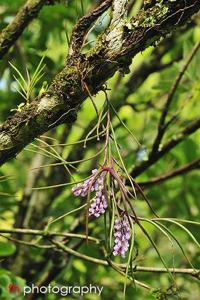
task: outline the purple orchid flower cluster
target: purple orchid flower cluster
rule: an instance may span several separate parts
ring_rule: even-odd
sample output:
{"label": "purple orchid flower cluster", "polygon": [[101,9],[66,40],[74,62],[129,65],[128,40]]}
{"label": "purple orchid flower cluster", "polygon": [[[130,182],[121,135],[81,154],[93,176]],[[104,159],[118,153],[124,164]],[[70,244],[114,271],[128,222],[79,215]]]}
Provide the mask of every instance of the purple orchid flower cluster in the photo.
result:
{"label": "purple orchid flower cluster", "polygon": [[125,214],[123,217],[119,218],[118,217],[115,221],[114,229],[115,229],[114,237],[115,235],[115,242],[113,254],[115,256],[119,255],[120,256],[124,258],[127,251],[129,247],[130,232],[130,228],[128,218]]}
{"label": "purple orchid flower cluster", "polygon": [[94,192],[95,190],[95,196],[91,205],[89,209],[89,216],[92,216],[99,217],[100,215],[105,213],[107,207],[107,203],[104,191],[104,184],[105,172],[100,173],[97,177],[96,179],[95,176],[98,171],[99,170],[95,169],[91,171],[93,175],[88,179],[86,180],[81,184],[76,185],[72,190],[72,191],[75,196],[79,196],[84,197],[88,195],[89,191]]}
{"label": "purple orchid flower cluster", "polygon": [[[97,175],[98,170],[94,169],[92,172],[92,176],[88,179],[72,188],[72,191],[75,196],[79,196],[83,197],[87,196],[89,192],[95,192],[95,195],[91,204],[89,208],[89,216],[94,216],[98,218],[100,215],[104,214],[107,208],[107,203],[105,194],[104,190],[105,174],[106,176],[107,169],[101,172]],[[115,239],[114,244],[115,242],[113,253],[114,256],[120,256],[124,258],[127,251],[129,247],[130,233],[130,228],[128,218],[125,214],[119,218],[115,219],[114,230],[114,235]]]}

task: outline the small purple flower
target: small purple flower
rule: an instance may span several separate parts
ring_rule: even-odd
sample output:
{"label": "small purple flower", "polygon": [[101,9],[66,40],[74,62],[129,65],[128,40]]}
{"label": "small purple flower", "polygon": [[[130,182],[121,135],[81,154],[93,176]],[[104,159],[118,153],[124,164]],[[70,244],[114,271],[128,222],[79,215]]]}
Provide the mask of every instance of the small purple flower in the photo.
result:
{"label": "small purple flower", "polygon": [[107,207],[107,203],[106,198],[102,190],[101,190],[97,192],[95,196],[94,200],[91,205],[89,209],[89,216],[90,216],[94,215],[92,216],[98,217],[102,214],[104,214]]}
{"label": "small purple flower", "polygon": [[106,212],[105,211],[107,207],[107,203],[105,195],[103,191],[104,187],[104,180],[106,172],[106,171],[101,172],[98,177],[94,179],[95,174],[99,171],[95,168],[92,172],[93,175],[88,179],[83,182],[84,183],[78,184],[72,188],[72,191],[75,196],[79,196],[84,197],[89,193],[89,188],[91,192],[95,192],[95,196],[93,201],[89,209],[89,216],[93,216],[98,217],[102,214]]}
{"label": "small purple flower", "polygon": [[117,219],[116,218],[114,227],[115,231],[114,235],[115,237],[115,243],[113,253],[114,257],[118,255],[124,258],[125,256],[125,254],[129,247],[130,232],[130,228],[127,216],[125,214],[121,219]]}
{"label": "small purple flower", "polygon": [[[94,179],[94,177],[98,170],[97,169],[93,169],[95,170],[92,170],[92,174],[95,174],[89,178],[82,183],[76,185],[76,186],[72,188],[72,191],[75,196],[79,196],[84,197],[88,194],[90,187],[92,192],[93,191],[97,189],[98,183],[98,178],[93,184],[92,184],[92,182]],[[91,187],[91,183],[92,185]]]}

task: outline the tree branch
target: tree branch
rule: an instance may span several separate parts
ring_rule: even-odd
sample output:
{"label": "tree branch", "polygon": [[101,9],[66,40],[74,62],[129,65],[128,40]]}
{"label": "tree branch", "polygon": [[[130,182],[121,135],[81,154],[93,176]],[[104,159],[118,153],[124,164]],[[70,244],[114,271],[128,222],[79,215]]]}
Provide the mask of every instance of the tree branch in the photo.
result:
{"label": "tree branch", "polygon": [[198,41],[192,50],[189,56],[181,70],[178,75],[169,93],[164,106],[159,122],[158,127],[158,131],[155,140],[153,144],[152,150],[150,156],[154,156],[155,154],[158,150],[161,142],[169,123],[166,123],[166,118],[172,101],[178,87],[185,73],[193,59],[198,51],[200,47],[200,41]]}
{"label": "tree branch", "polygon": [[135,167],[131,173],[132,177],[136,177],[142,173],[160,159],[167,153],[173,149],[176,146],[187,138],[187,136],[191,135],[192,134],[200,128],[200,118],[192,122],[187,126],[180,132],[173,136],[172,139],[165,144],[164,145],[158,152],[156,152],[154,156],[149,158],[148,160],[143,162],[138,166]]}
{"label": "tree branch", "polygon": [[[89,256],[85,255],[73,250],[70,248],[66,246],[61,243],[54,240],[50,241],[55,245],[60,249],[61,249],[65,252],[82,259],[99,265],[109,266],[112,267],[112,265],[126,270],[127,266],[126,264],[117,264],[113,262],[111,264],[106,260],[99,259]],[[167,268],[169,269],[161,268],[147,267],[137,266],[137,265],[133,267],[133,272],[143,272],[162,273],[167,273],[169,272],[179,274],[189,275],[198,279],[200,274],[200,269],[189,269],[183,268],[185,269],[177,268]]]}
{"label": "tree branch", "polygon": [[[122,25],[123,34],[121,42],[121,49],[116,51],[110,51],[106,44],[106,40],[104,34],[101,40],[98,41],[97,46],[86,54],[74,59],[69,59],[64,69],[58,74],[53,82],[50,86],[48,92],[25,107],[19,112],[9,118],[0,128],[0,165],[13,158],[27,145],[32,142],[35,138],[52,128],[57,126],[62,123],[71,124],[76,118],[76,113],[82,103],[88,96],[88,92],[84,87],[83,82],[87,84],[91,94],[95,94],[101,89],[103,84],[119,69],[124,68],[131,63],[131,59],[139,52],[155,42],[160,40],[162,36],[174,30],[174,27],[183,24],[196,12],[200,9],[200,2],[191,0],[189,6],[185,6],[185,0],[163,3],[163,10],[158,4],[146,11],[142,10],[137,17],[129,22]],[[151,14],[151,23],[149,26],[147,21]],[[152,27],[152,17],[154,21],[154,25]]]}
{"label": "tree branch", "polygon": [[[107,260],[103,259],[99,259],[86,255],[74,250],[60,242],[53,239],[53,237],[57,236],[77,238],[84,239],[88,239],[94,242],[99,245],[101,242],[100,240],[92,237],[80,234],[67,233],[51,232],[46,232],[42,230],[25,229],[17,228],[12,229],[0,229],[0,236],[2,232],[3,233],[15,233],[28,235],[41,236],[50,240],[51,243],[64,252],[87,261],[93,263],[100,265],[117,267],[123,270],[126,270],[127,266],[126,264],[118,264],[112,261]],[[170,268],[168,269],[162,268],[146,267],[134,265],[133,272],[141,272],[162,273],[166,273],[170,272],[174,274],[178,274],[189,275],[198,279],[200,275],[200,269],[178,268]],[[37,247],[37,244],[33,243],[26,243],[27,246]],[[20,240],[11,239],[16,242],[20,244]],[[7,238],[6,236],[3,237]]]}
{"label": "tree branch", "polygon": [[99,244],[100,242],[101,241],[93,237],[87,236],[83,234],[72,233],[54,232],[50,232],[43,230],[29,229],[19,228],[16,228],[12,229],[0,229],[0,234],[3,233],[15,234],[26,235],[41,236],[44,238],[54,237],[57,236],[71,238],[87,239]]}
{"label": "tree branch", "polygon": [[198,159],[194,161],[181,167],[176,169],[172,171],[157,177],[156,177],[144,182],[138,182],[139,186],[144,187],[148,187],[157,184],[159,184],[165,181],[173,178],[184,174],[190,172],[194,170],[200,169],[200,159]]}
{"label": "tree branch", "polygon": [[43,6],[47,4],[47,5],[54,4],[54,2],[59,0],[28,0],[25,5],[21,8],[12,22],[4,29],[3,30],[0,35],[0,60],[4,56],[13,45],[20,36],[24,30],[33,19],[36,18],[39,12],[42,8]]}

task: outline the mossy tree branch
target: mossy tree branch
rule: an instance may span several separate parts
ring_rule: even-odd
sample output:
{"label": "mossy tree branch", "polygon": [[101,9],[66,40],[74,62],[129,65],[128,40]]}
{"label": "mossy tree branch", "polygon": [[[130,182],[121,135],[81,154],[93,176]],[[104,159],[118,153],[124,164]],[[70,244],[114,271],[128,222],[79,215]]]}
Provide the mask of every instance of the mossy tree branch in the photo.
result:
{"label": "mossy tree branch", "polygon": [[45,4],[52,4],[57,0],[28,0],[25,4],[19,11],[13,21],[5,28],[3,30],[0,34],[0,59],[4,58],[3,57],[14,44],[16,41],[20,36],[24,30],[33,19],[36,18],[39,12]]}
{"label": "mossy tree branch", "polygon": [[184,24],[189,20],[192,15],[199,11],[200,7],[200,2],[195,0],[188,1],[178,0],[180,1],[167,1],[166,3],[158,2],[152,7],[146,10],[142,9],[137,16],[130,21],[123,21],[121,27],[122,32],[119,47],[110,47],[111,40],[107,38],[112,28],[109,27],[105,32],[98,40],[95,48],[84,55],[83,54],[78,57],[70,57],[62,71],[57,75],[46,93],[33,101],[30,105],[23,108],[22,111],[10,116],[0,128],[0,165],[13,158],[27,145],[33,141],[36,137],[57,126],[62,123],[71,124],[76,118],[76,114],[82,103],[88,96],[88,89],[92,95],[101,90],[103,84],[118,70],[126,70],[134,56],[139,52],[158,41],[168,33],[172,32],[174,28]]}

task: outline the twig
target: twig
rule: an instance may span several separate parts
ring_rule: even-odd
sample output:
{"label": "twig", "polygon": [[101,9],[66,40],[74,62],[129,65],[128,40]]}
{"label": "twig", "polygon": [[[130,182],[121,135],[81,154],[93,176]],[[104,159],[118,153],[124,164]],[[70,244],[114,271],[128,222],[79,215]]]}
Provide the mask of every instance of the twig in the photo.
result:
{"label": "twig", "polygon": [[[48,233],[42,230],[24,229],[17,228],[15,229],[0,229],[0,235],[13,241],[25,244],[28,246],[33,246],[43,248],[47,246],[38,245],[30,242],[26,242],[18,240],[2,235],[2,233],[14,233],[41,236],[48,238],[49,241],[58,248],[65,252],[69,254],[80,258],[87,261],[97,264],[107,266],[111,266],[111,264],[122,269],[126,269],[128,265],[124,264],[118,264],[112,261],[111,263],[106,260],[102,259],[98,259],[78,252],[64,245],[60,242],[54,240],[53,237],[56,236],[70,237],[81,238],[86,239],[86,235],[68,233],[50,232]],[[170,268],[167,270],[164,268],[145,267],[137,265],[133,267],[133,272],[143,272],[162,273],[166,273],[170,270],[171,273],[190,275],[198,279],[199,279],[200,271],[199,269],[176,268]],[[93,241],[98,244],[101,242],[98,239],[88,236],[87,239]]]}
{"label": "twig", "polygon": [[38,14],[44,5],[49,4],[55,4],[53,3],[57,0],[39,0],[31,1],[33,0],[28,0],[26,3],[19,11],[12,22],[4,29],[0,35],[0,59],[4,56],[19,37],[28,25]]}
{"label": "twig", "polygon": [[[58,236],[71,238],[75,238],[86,239],[86,235],[82,234],[69,233],[57,232],[48,232],[44,230],[27,229],[19,228],[16,228],[12,229],[0,229],[0,233],[21,234],[27,235],[42,236],[43,238],[50,237]],[[92,241],[98,244],[100,243],[100,240],[93,237],[88,236],[87,239]]]}
{"label": "twig", "polygon": [[163,183],[162,182],[173,178],[192,171],[198,169],[200,169],[200,159],[198,159],[194,161],[181,167],[176,169],[172,171],[157,177],[156,177],[144,182],[140,182],[139,185],[143,187],[153,186],[152,185]]}
{"label": "twig", "polygon": [[[176,268],[169,268],[168,270],[164,268],[145,267],[139,266],[134,266],[133,268],[133,272],[143,272],[162,273],[167,273],[169,272],[179,274],[190,275],[198,279],[199,279],[200,271],[199,269]],[[52,243],[58,247],[58,248],[63,250],[64,252],[69,253],[74,256],[78,257],[84,260],[97,264],[107,266],[111,266],[111,264],[106,260],[99,259],[82,254],[76,251],[75,251],[59,242],[52,240],[51,241]],[[126,264],[117,264],[111,260],[112,264],[113,265],[124,269],[128,268]]]}
{"label": "twig", "polygon": [[143,272],[160,273],[168,273],[168,271],[172,273],[177,274],[190,275],[198,279],[200,279],[200,269],[182,268],[170,268],[167,270],[164,268],[147,267],[139,266],[135,266],[134,268],[135,272]]}
{"label": "twig", "polygon": [[131,173],[131,175],[133,178],[141,174],[142,173],[151,166],[164,156],[165,154],[169,152],[180,143],[187,138],[187,136],[191,135],[192,134],[200,128],[200,118],[199,118],[192,122],[181,131],[176,134],[165,144],[164,145],[153,157],[149,157],[149,159],[148,160],[143,162],[139,165],[135,167]]}
{"label": "twig", "polygon": [[72,255],[88,261],[93,262],[93,263],[107,266],[108,264],[109,263],[105,260],[98,259],[90,256],[79,253],[79,252],[72,249],[66,246],[59,242],[52,239],[50,240],[52,244],[56,245],[58,248],[63,250],[63,251]]}
{"label": "twig", "polygon": [[24,245],[33,247],[38,248],[45,249],[49,249],[56,248],[52,245],[41,245],[31,242],[29,242],[21,240],[11,237],[9,237],[5,235],[0,233],[0,237],[1,236],[7,239],[8,240],[12,241],[16,243]]}
{"label": "twig", "polygon": [[200,41],[198,41],[192,50],[187,60],[176,78],[171,90],[169,93],[164,106],[159,122],[158,126],[158,130],[157,135],[153,144],[152,149],[150,156],[150,157],[155,155],[158,150],[163,137],[167,128],[170,123],[166,123],[166,118],[169,110],[170,104],[171,104],[177,89],[185,73],[193,59],[200,47]]}

